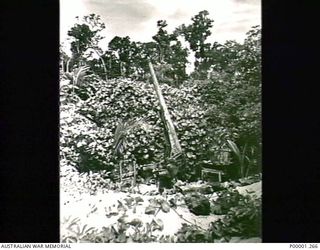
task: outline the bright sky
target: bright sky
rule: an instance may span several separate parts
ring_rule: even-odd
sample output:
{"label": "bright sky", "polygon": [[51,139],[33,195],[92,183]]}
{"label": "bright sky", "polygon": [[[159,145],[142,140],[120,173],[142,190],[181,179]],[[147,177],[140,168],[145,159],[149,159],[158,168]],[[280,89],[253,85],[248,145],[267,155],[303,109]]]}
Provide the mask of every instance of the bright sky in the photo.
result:
{"label": "bright sky", "polygon": [[106,38],[101,47],[105,49],[109,41],[115,36],[129,36],[132,40],[144,42],[151,41],[153,35],[157,33],[156,21],[163,19],[167,21],[168,25],[168,30],[171,31],[183,23],[187,24],[191,23],[191,17],[203,10],[208,10],[210,14],[210,18],[214,20],[210,42],[216,41],[221,42],[228,40],[236,40],[241,43],[245,37],[245,33],[254,25],[261,25],[261,0],[60,0],[60,41],[66,45],[67,31],[74,25],[76,16],[80,17],[93,13],[100,15],[103,21],[106,25],[105,33],[103,34]]}

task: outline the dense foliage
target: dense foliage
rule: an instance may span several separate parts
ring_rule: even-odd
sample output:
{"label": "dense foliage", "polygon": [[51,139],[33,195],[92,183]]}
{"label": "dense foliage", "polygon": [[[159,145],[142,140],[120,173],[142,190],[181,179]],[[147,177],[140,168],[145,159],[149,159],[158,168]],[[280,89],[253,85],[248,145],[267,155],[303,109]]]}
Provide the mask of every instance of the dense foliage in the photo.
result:
{"label": "dense foliage", "polygon": [[[159,105],[151,84],[124,79],[110,80],[106,82],[92,76],[84,81],[82,86],[72,86],[66,81],[61,90],[62,95],[61,116],[61,138],[62,156],[81,171],[108,169],[111,170],[119,160],[118,155],[114,153],[114,139],[116,128],[122,123],[125,127],[126,132],[123,136],[122,145],[123,160],[137,161],[138,165],[158,162],[163,158],[164,150],[164,140],[162,124],[159,115]],[[195,172],[208,157],[208,147],[216,141],[216,146],[225,147],[224,141],[218,142],[217,138],[208,135],[206,123],[205,111],[201,105],[200,96],[195,95],[198,91],[196,87],[184,87],[179,89],[163,84],[162,90],[178,133],[179,138],[187,158],[190,169],[189,175]],[[126,126],[131,120],[131,126]]]}
{"label": "dense foliage", "polygon": [[[193,225],[184,224],[177,234],[177,242],[191,243],[202,242],[204,243],[209,242],[232,242],[232,238],[245,238],[260,237],[261,233],[261,198],[254,197],[247,195],[243,196],[234,191],[230,193],[225,192],[216,203],[221,204],[222,202],[227,209],[222,214],[226,215],[223,218],[211,223],[211,228],[208,230],[203,230]],[[234,204],[235,198],[237,200]]]}
{"label": "dense foliage", "polygon": [[[120,162],[125,161],[128,166],[135,162],[140,165],[158,162],[162,160],[166,149],[164,141],[164,128],[159,116],[159,104],[151,84],[147,61],[148,57],[153,61],[165,100],[167,104],[186,158],[186,163],[179,171],[181,178],[192,179],[199,177],[201,166],[223,166],[230,177],[241,177],[260,172],[261,138],[261,95],[260,69],[261,51],[261,33],[259,27],[254,27],[249,31],[243,44],[232,41],[211,44],[206,40],[212,33],[213,20],[209,19],[207,11],[202,11],[193,17],[191,25],[181,25],[172,34],[166,30],[167,24],[164,19],[157,22],[158,31],[153,37],[153,41],[148,43],[132,42],[129,37],[115,37],[108,43],[108,50],[103,51],[99,46],[105,26],[98,15],[93,14],[86,16],[72,27],[68,34],[71,39],[71,48],[72,54],[70,66],[74,71],[82,65],[88,65],[88,70],[86,76],[76,81],[67,78],[69,72],[62,74],[61,89],[61,153],[62,163],[72,165],[81,171],[112,170],[116,169]],[[185,70],[188,60],[189,49],[182,46],[181,39],[185,39],[191,49],[195,54],[195,71],[188,77]],[[68,60],[66,53],[61,53],[64,63]],[[92,54],[99,55],[95,59]]]}
{"label": "dense foliage", "polygon": [[209,108],[213,119],[213,123],[210,127],[218,123],[226,129],[231,130],[236,136],[233,140],[239,148],[249,159],[251,165],[255,167],[254,171],[260,171],[261,159],[260,160],[261,150],[261,64],[261,50],[260,46],[261,40],[261,31],[255,26],[248,34],[248,36],[243,45],[238,44],[234,42],[228,42],[220,49],[218,49],[221,59],[212,64],[211,80],[204,85],[202,96],[205,104],[209,104]]}

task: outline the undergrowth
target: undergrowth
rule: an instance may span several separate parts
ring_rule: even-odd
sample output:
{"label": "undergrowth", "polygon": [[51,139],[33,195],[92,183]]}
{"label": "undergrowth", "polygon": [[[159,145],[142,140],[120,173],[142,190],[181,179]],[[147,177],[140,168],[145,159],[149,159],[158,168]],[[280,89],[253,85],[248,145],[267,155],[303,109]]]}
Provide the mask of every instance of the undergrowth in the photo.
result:
{"label": "undergrowth", "polygon": [[[261,237],[261,199],[253,195],[240,195],[237,190],[227,189],[220,192],[218,198],[213,202],[211,214],[223,215],[221,218],[211,223],[209,229],[206,230],[192,223],[184,224],[176,234],[172,235],[159,235],[158,233],[162,231],[164,227],[164,222],[160,219],[155,218],[150,222],[144,222],[137,218],[129,220],[124,216],[119,217],[116,224],[100,229],[81,224],[80,218],[67,218],[62,223],[62,234],[61,242],[72,243],[88,242],[97,243],[117,243],[138,242],[142,243],[153,242],[176,243],[192,243],[199,242],[203,243],[226,242],[232,242],[232,238],[235,237],[246,239],[254,237]],[[146,212],[152,210],[155,215],[159,209],[166,213],[173,208],[165,200],[153,199],[145,210]]]}
{"label": "undergrowth", "polygon": [[195,226],[184,224],[177,234],[177,241],[180,242],[190,243],[195,242],[229,242],[234,237],[239,237],[245,239],[255,237],[261,237],[261,198],[257,198],[256,196],[244,195],[246,196],[241,195],[236,191],[223,191],[220,197],[216,201],[214,207],[213,212],[217,214],[225,214],[223,218],[211,223],[211,226],[209,230],[202,230]]}

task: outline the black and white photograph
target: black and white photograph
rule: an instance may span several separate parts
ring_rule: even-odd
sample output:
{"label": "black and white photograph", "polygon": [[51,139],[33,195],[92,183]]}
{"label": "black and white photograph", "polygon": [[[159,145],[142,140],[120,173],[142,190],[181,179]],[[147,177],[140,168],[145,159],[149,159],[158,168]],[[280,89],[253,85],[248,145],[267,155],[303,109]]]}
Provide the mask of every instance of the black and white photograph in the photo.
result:
{"label": "black and white photograph", "polygon": [[255,0],[60,0],[60,148],[60,243],[262,243],[262,208],[261,69],[261,1]]}

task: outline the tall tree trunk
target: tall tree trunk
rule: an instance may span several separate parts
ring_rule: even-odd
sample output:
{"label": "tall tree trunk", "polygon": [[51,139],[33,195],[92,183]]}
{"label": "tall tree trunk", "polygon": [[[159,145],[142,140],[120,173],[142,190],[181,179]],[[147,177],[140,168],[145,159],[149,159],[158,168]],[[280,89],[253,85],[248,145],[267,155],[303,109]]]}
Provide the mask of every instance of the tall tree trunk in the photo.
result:
{"label": "tall tree trunk", "polygon": [[99,56],[100,59],[102,63],[105,75],[105,80],[108,80],[107,71],[105,63],[102,57]]}
{"label": "tall tree trunk", "polygon": [[93,49],[96,54],[97,54],[99,58],[102,63],[104,71],[105,77],[106,82],[108,79],[107,73],[107,69],[104,61],[102,57],[99,52],[95,49]]}
{"label": "tall tree trunk", "polygon": [[169,144],[169,157],[178,154],[182,152],[182,150],[172,121],[166,104],[163,96],[157,79],[151,62],[149,59],[149,66],[153,81],[154,88],[158,98],[160,105],[160,111],[161,119],[163,123],[165,130],[165,137]]}
{"label": "tall tree trunk", "polygon": [[60,62],[59,60],[60,64],[60,68],[61,67],[63,74],[64,72],[64,62],[63,58],[60,58]]}
{"label": "tall tree trunk", "polygon": [[69,68],[70,59],[69,58],[66,64],[66,72],[70,73]]}

